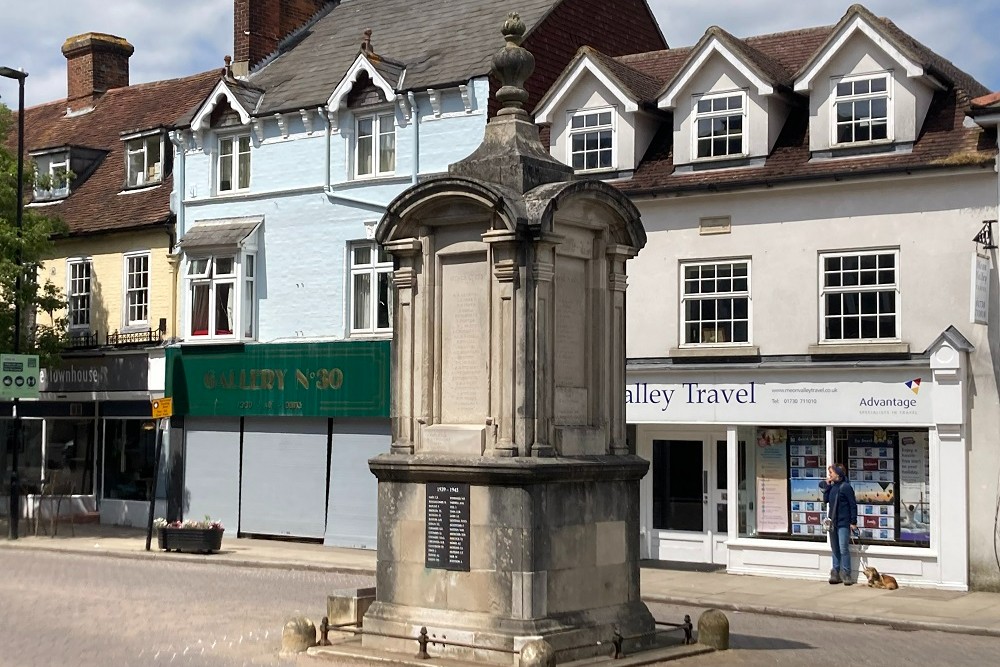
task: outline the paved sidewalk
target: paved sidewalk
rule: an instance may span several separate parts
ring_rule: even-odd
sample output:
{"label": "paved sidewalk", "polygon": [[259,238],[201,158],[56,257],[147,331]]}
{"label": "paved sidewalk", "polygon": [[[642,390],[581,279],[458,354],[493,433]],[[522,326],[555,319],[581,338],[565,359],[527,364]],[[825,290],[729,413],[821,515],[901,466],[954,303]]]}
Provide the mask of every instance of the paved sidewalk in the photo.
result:
{"label": "paved sidewalk", "polygon": [[[1000,637],[1000,593],[942,591],[904,587],[895,591],[876,590],[861,584],[853,586],[829,585],[824,579],[806,580],[730,575],[722,571],[696,571],[688,567],[649,563],[642,566],[641,579],[643,598],[649,602],[843,622],[882,625],[903,629],[922,629]],[[14,541],[8,541],[6,521],[0,521],[0,549],[43,550],[126,558],[183,560],[235,566],[314,570],[374,575],[376,560],[375,551],[324,547],[318,544],[224,537],[221,552],[209,555],[167,553],[157,550],[155,535],[149,552],[145,551],[145,531],[96,525],[76,525],[76,536],[70,536],[70,525],[60,525],[58,536],[26,536]]]}

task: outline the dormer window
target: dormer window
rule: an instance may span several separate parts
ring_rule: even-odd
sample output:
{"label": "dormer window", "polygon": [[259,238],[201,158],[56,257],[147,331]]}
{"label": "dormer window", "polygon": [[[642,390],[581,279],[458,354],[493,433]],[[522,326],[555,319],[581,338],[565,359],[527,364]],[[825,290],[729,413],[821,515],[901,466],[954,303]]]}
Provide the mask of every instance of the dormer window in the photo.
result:
{"label": "dormer window", "polygon": [[581,171],[604,169],[609,169],[614,166],[613,143],[613,116],[611,110],[587,110],[574,113],[571,117],[569,135],[569,161],[574,170]]}
{"label": "dormer window", "polygon": [[219,138],[219,144],[217,174],[217,187],[218,193],[222,193],[248,189],[250,180],[251,160],[250,148],[251,142],[249,134],[223,136]]}
{"label": "dormer window", "polygon": [[65,198],[70,194],[69,182],[71,177],[70,166],[70,157],[68,152],[59,152],[35,156],[36,174],[34,193],[34,200],[49,200]]}
{"label": "dormer window", "polygon": [[395,168],[395,114],[391,111],[386,113],[376,113],[356,116],[357,129],[356,156],[356,176],[361,177],[382,176],[394,174]]}
{"label": "dormer window", "polygon": [[746,152],[744,136],[746,109],[746,94],[741,92],[716,95],[706,95],[697,99],[694,123],[696,128],[695,137],[695,154],[698,159],[707,159],[743,156]]}
{"label": "dormer window", "polygon": [[126,187],[131,188],[160,183],[163,177],[163,137],[160,133],[152,135],[130,139],[125,142],[126,152]]}
{"label": "dormer window", "polygon": [[834,144],[855,144],[871,142],[886,141],[890,139],[889,104],[889,75],[883,74],[876,76],[868,76],[860,78],[841,79],[835,82],[834,104],[836,121],[834,131]]}

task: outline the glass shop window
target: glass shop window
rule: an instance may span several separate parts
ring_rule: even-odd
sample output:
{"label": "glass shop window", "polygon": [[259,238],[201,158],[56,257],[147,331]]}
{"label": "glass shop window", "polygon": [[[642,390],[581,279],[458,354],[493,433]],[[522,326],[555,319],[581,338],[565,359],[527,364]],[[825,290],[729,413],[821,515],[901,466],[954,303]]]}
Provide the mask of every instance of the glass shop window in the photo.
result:
{"label": "glass shop window", "polygon": [[155,469],[155,422],[148,420],[129,419],[113,420],[105,420],[105,440],[103,470],[103,480],[104,498],[109,499],[144,501],[150,500]]}

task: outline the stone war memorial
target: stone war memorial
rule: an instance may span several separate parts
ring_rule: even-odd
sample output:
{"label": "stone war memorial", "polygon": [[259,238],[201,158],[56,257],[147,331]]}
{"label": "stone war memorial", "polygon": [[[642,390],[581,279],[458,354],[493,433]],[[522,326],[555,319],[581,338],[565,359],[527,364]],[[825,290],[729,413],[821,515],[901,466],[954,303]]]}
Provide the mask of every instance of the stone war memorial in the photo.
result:
{"label": "stone war memorial", "polygon": [[364,615],[360,650],[414,657],[421,628],[425,628],[432,656],[480,664],[552,664],[611,655],[617,632],[627,655],[654,646],[655,622],[639,594],[639,482],[649,463],[630,453],[625,438],[624,390],[626,262],[643,247],[646,238],[636,208],[622,193],[602,181],[574,179],[572,169],[554,160],[538,140],[538,130],[522,106],[528,95],[522,85],[535,66],[531,54],[519,46],[525,25],[512,13],[502,28],[507,44],[492,61],[502,108],[487,126],[483,143],[471,156],[449,167],[449,174],[412,186],[391,204],[377,227],[376,239],[394,258],[392,450],[369,461],[378,482],[378,550],[375,598]]}

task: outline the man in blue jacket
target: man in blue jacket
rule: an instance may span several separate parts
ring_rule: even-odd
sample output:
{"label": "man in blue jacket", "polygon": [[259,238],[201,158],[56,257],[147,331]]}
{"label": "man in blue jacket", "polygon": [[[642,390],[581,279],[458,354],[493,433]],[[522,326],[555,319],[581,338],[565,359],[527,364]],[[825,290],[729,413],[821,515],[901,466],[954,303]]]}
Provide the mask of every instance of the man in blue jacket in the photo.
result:
{"label": "man in blue jacket", "polygon": [[845,468],[842,464],[835,464],[828,467],[828,477],[818,485],[823,491],[823,501],[828,504],[828,511],[830,542],[832,553],[832,566],[829,583],[851,585],[856,583],[851,575],[850,537],[851,533],[857,531],[857,505],[854,491],[848,479]]}

